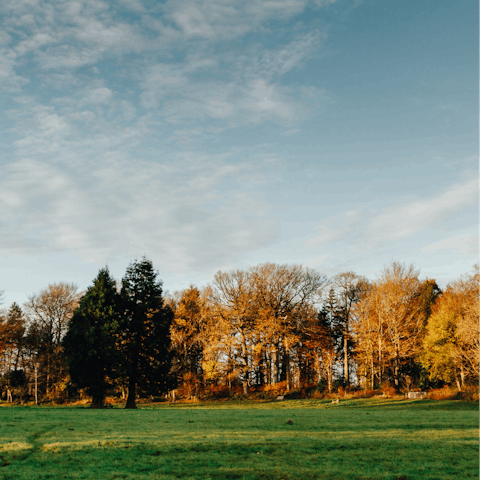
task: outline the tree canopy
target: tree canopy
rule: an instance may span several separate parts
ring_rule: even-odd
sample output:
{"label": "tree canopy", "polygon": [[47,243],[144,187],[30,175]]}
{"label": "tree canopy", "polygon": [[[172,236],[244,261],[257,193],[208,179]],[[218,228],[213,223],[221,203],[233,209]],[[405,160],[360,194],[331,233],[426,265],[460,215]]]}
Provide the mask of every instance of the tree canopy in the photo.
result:
{"label": "tree canopy", "polygon": [[162,282],[157,278],[158,274],[154,269],[151,261],[145,258],[130,264],[122,281],[121,299],[122,303],[121,342],[120,342],[122,353],[125,359],[124,370],[128,378],[128,395],[126,408],[136,408],[136,390],[138,386],[150,396],[171,389],[174,385],[174,377],[170,375],[172,356],[170,349],[170,329],[173,318],[173,311],[164,304]]}
{"label": "tree canopy", "polygon": [[68,367],[72,383],[81,388],[85,388],[88,395],[92,396],[92,408],[102,408],[107,393],[112,384],[112,380],[116,375],[116,369],[120,359],[117,344],[120,317],[119,304],[119,296],[116,290],[115,281],[110,275],[108,267],[100,270],[92,286],[88,288],[70,322],[68,330],[63,342],[67,359]]}

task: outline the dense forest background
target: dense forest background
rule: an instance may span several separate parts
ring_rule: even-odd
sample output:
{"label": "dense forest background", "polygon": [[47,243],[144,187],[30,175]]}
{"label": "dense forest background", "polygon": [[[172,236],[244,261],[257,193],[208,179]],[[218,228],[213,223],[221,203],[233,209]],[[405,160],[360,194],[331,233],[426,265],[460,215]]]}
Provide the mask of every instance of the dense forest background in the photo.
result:
{"label": "dense forest background", "polygon": [[[201,289],[196,286],[165,296],[150,262],[144,259],[132,264],[122,282],[111,279],[107,269],[102,270],[87,292],[79,292],[74,284],[56,283],[31,296],[23,306],[14,303],[0,312],[0,394],[3,401],[64,402],[98,394],[100,400],[107,395],[120,398],[147,398],[192,399],[295,394],[305,396],[350,391],[373,392],[377,390],[396,392],[452,386],[460,390],[479,383],[479,267],[451,283],[442,291],[433,279],[421,279],[417,268],[393,261],[372,281],[349,271],[330,277],[299,265],[261,264],[248,269],[217,273],[209,284]],[[150,290],[144,288],[137,274],[141,265],[149,271]],[[116,300],[108,300],[107,289]]]}

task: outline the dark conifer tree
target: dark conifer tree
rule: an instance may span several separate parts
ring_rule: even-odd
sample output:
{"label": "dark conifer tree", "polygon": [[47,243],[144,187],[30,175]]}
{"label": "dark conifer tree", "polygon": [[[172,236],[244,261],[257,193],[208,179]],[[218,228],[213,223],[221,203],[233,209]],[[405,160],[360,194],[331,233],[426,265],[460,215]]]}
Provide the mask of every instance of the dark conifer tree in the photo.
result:
{"label": "dark conifer tree", "polygon": [[339,327],[340,321],[341,309],[338,304],[338,301],[333,288],[330,288],[328,296],[326,299],[322,309],[318,315],[318,320],[321,326],[326,328],[330,330],[335,333],[335,342],[338,343],[341,335]]}
{"label": "dark conifer tree", "polygon": [[72,383],[81,388],[85,388],[88,395],[92,396],[91,408],[103,408],[106,395],[116,374],[116,368],[119,362],[119,355],[117,347],[117,339],[119,327],[119,296],[116,291],[115,281],[110,275],[107,267],[100,270],[93,284],[87,291],[74,313],[69,325],[68,331],[63,341],[69,371]]}
{"label": "dark conifer tree", "polygon": [[173,312],[169,307],[164,305],[162,282],[157,279],[157,273],[153,268],[152,262],[143,257],[142,261],[134,261],[128,268],[122,283],[122,300],[123,306],[122,337],[123,355],[125,359],[124,370],[128,377],[128,395],[126,408],[136,408],[136,399],[137,387],[148,395],[153,395],[170,390],[175,387],[173,378],[170,374],[171,366],[170,335],[170,328],[173,318]]}

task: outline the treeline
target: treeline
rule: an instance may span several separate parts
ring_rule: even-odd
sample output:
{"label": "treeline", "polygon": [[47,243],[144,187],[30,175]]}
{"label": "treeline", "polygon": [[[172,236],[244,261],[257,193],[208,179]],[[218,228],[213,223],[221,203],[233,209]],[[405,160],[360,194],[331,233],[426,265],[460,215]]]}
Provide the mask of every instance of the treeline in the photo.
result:
{"label": "treeline", "polygon": [[278,392],[331,392],[340,388],[371,390],[387,387],[399,391],[453,384],[459,389],[479,381],[478,289],[480,276],[478,268],[441,290],[433,279],[421,279],[415,267],[391,261],[373,282],[352,272],[341,273],[331,278],[299,265],[262,264],[248,269],[217,273],[209,285],[201,289],[194,286],[164,298],[161,282],[150,261],[144,259],[131,263],[122,282],[116,282],[106,269],[102,269],[87,292],[79,293],[73,284],[53,284],[30,298],[23,307],[14,304],[2,314],[0,326],[0,386],[3,400],[63,401],[85,394],[93,398],[93,406],[102,407],[106,395],[127,397],[127,406],[134,408],[136,397],[168,394],[172,398],[198,398]]}

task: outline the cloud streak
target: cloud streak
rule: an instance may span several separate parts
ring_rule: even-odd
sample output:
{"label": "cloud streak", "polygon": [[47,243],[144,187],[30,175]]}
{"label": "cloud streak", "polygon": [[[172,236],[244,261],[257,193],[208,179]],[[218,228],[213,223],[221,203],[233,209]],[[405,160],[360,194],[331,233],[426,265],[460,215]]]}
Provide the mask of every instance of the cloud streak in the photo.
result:
{"label": "cloud streak", "polygon": [[240,181],[232,182],[232,177],[242,178],[255,177],[260,167],[246,162],[234,164],[224,156],[201,158],[191,155],[185,155],[161,162],[134,162],[129,158],[118,159],[118,155],[111,155],[95,166],[96,161],[78,162],[67,169],[34,159],[17,162],[4,169],[0,182],[2,221],[2,238],[0,248],[4,254],[24,254],[26,250],[38,253],[45,251],[71,251],[85,260],[102,263],[124,254],[139,255],[145,252],[162,257],[165,268],[175,271],[197,270],[212,264],[222,265],[234,261],[246,252],[261,247],[274,238],[276,228],[264,216],[265,206],[260,199],[242,197],[243,186]]}
{"label": "cloud streak", "polygon": [[455,237],[458,241],[466,241],[469,245],[459,246],[461,250],[471,250],[472,235],[459,235],[447,227],[447,222],[472,212],[478,204],[478,182],[476,178],[470,177],[463,181],[452,185],[444,191],[433,197],[402,200],[396,200],[396,205],[386,207],[382,210],[374,209],[367,205],[362,209],[350,210],[325,220],[316,229],[318,233],[304,243],[309,248],[321,248],[341,245],[353,253],[381,247],[417,237],[421,235],[425,236],[427,231],[430,236],[434,233],[445,238],[427,248],[428,251],[436,250],[450,244]]}

